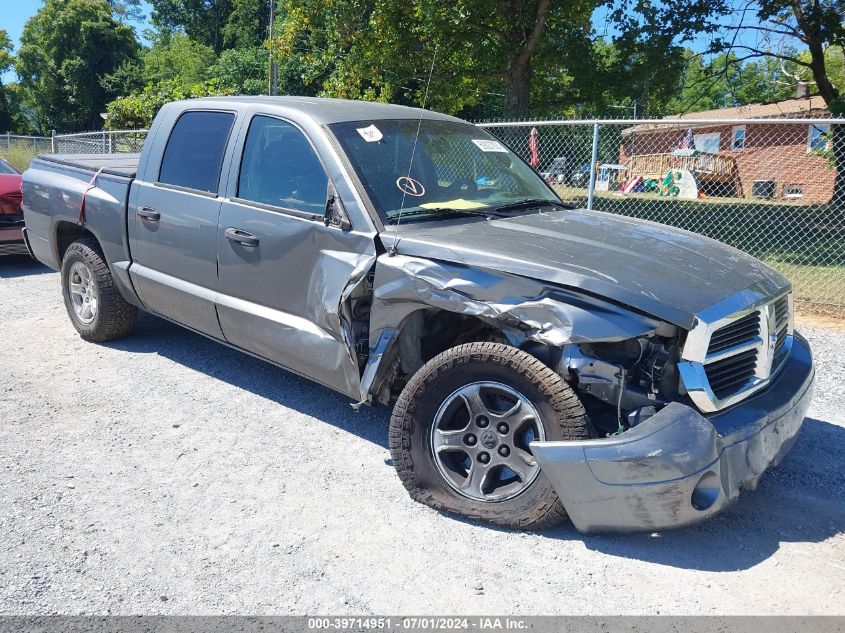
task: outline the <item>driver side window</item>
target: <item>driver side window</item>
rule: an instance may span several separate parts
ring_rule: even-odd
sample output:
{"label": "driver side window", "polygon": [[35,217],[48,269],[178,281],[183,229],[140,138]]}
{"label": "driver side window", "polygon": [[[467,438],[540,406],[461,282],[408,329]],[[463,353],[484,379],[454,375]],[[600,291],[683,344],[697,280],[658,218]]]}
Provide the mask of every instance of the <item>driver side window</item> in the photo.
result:
{"label": "driver side window", "polygon": [[255,116],[251,121],[242,157],[237,196],[241,199],[281,208],[318,214],[324,213],[327,197],[328,178],[316,153],[304,134],[291,123],[267,116]]}

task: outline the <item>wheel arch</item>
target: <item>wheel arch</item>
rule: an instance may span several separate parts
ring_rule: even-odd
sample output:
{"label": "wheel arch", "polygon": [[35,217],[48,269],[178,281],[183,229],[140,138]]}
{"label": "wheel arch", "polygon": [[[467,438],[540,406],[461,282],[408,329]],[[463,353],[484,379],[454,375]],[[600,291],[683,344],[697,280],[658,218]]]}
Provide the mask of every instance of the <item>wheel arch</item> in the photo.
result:
{"label": "wheel arch", "polygon": [[59,220],[54,223],[53,229],[53,243],[54,255],[60,266],[68,247],[74,242],[86,238],[91,238],[95,240],[102,250],[102,246],[99,239],[94,232],[87,227],[68,220]]}
{"label": "wheel arch", "polygon": [[411,312],[407,313],[396,328],[385,328],[371,351],[370,363],[378,363],[378,370],[368,381],[366,368],[363,383],[365,397],[370,396],[386,404],[425,363],[447,350],[462,344],[476,342],[497,342],[507,344],[530,353],[552,369],[560,359],[561,348],[517,336],[501,323],[475,315],[418,304]]}

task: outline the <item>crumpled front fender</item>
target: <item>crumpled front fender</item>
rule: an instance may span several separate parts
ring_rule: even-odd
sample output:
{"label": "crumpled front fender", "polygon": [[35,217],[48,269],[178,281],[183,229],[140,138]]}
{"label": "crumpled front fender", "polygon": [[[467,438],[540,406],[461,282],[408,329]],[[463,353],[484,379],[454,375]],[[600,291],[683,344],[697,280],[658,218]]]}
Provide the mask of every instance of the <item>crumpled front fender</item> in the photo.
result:
{"label": "crumpled front fender", "polygon": [[477,317],[489,323],[505,334],[513,344],[518,345],[528,340],[559,347],[568,344],[583,342],[614,342],[648,334],[660,326],[660,322],[604,301],[528,278],[497,271],[417,257],[385,254],[379,257],[376,263],[370,330],[370,359],[364,373],[362,400],[378,390],[379,364],[383,361],[409,315],[428,308]]}
{"label": "crumpled front fender", "polygon": [[375,342],[379,332],[386,327],[396,327],[409,313],[425,307],[437,308],[456,313],[477,316],[536,341],[558,346],[587,341],[619,341],[648,333],[659,325],[659,321],[636,314],[607,302],[531,279],[506,273],[423,258],[399,255],[381,255],[376,264],[371,342]]}

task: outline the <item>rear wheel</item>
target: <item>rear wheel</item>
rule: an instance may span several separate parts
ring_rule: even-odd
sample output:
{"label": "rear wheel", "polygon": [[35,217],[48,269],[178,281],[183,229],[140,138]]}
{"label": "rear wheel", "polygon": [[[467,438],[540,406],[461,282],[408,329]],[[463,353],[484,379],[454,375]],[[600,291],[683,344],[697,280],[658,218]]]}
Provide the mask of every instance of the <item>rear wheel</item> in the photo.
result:
{"label": "rear wheel", "polygon": [[70,319],[82,338],[91,341],[101,342],[122,337],[128,334],[132,327],[137,311],[135,307],[124,300],[116,286],[96,240],[91,237],[73,242],[65,252],[62,263],[61,276],[64,302]]}
{"label": "rear wheel", "polygon": [[593,433],[582,404],[572,390],[558,375],[536,358],[518,349],[499,343],[471,343],[453,348],[432,359],[409,382],[398,399],[390,424],[390,449],[399,476],[413,498],[434,508],[513,527],[536,529],[553,526],[565,518],[566,514],[554,490],[534,459],[529,443],[534,441],[590,438]]}

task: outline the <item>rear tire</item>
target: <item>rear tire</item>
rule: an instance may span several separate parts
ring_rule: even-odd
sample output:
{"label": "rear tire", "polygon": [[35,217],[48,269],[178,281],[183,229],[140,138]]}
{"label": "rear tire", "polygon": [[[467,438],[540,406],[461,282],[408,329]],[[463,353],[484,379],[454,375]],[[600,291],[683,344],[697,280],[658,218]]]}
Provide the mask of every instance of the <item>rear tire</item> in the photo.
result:
{"label": "rear tire", "polygon": [[67,248],[62,261],[61,275],[62,289],[65,306],[72,323],[83,339],[96,342],[102,342],[126,336],[132,328],[138,309],[124,300],[116,286],[96,240],[92,238],[85,238],[74,242]]}
{"label": "rear tire", "polygon": [[542,529],[551,527],[566,519],[566,513],[551,484],[533,459],[527,444],[532,440],[579,440],[596,436],[582,404],[572,389],[554,371],[526,352],[504,344],[487,342],[460,345],[435,357],[411,378],[398,399],[390,421],[389,444],[394,465],[399,476],[412,498],[433,508],[510,527]]}

